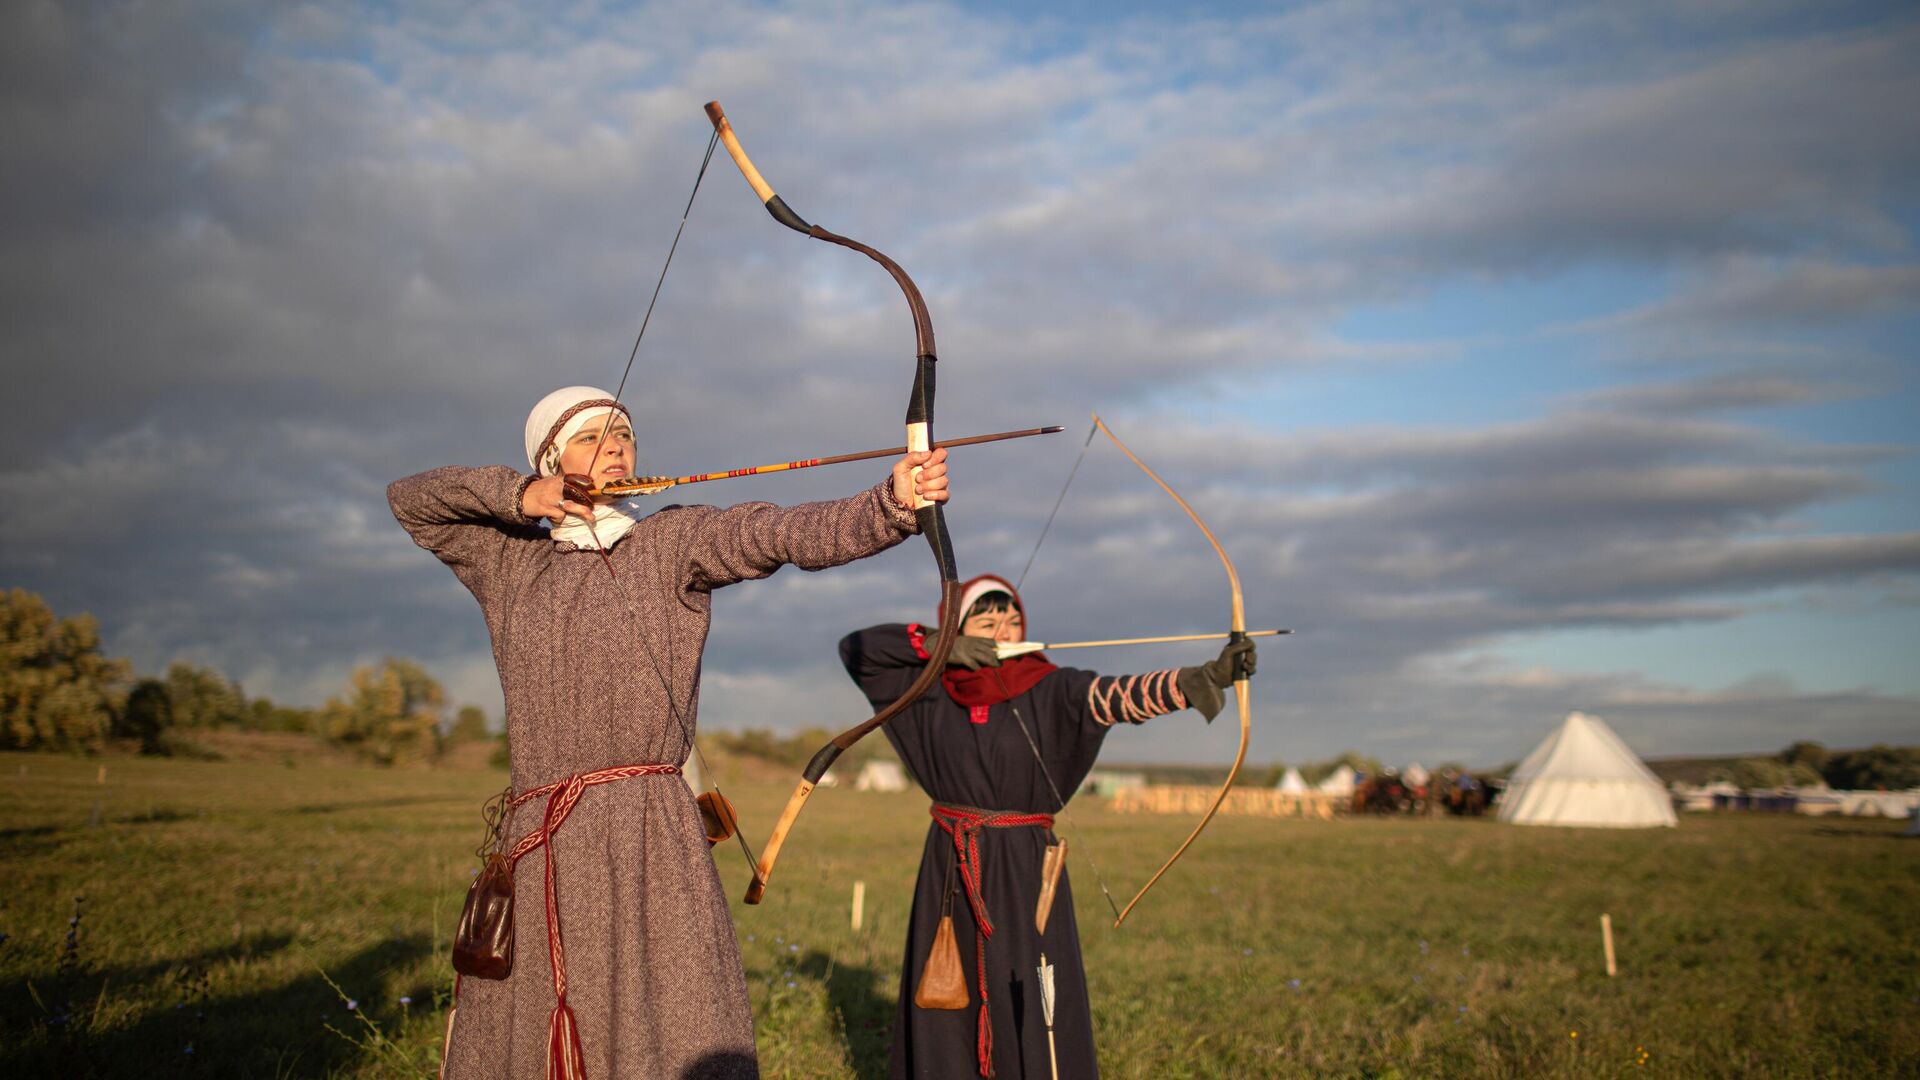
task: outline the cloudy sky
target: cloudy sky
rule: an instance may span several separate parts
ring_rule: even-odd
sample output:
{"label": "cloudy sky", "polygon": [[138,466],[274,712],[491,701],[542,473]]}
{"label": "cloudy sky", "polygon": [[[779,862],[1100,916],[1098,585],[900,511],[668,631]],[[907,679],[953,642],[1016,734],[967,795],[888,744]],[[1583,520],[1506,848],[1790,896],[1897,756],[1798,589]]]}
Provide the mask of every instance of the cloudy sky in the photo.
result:
{"label": "cloudy sky", "polygon": [[[1023,3],[293,4],[15,0],[0,7],[1,580],[100,618],[109,650],[153,673],[177,658],[215,665],[258,694],[315,705],[382,654],[413,656],[497,718],[498,692],[477,607],[388,516],[385,483],[439,464],[519,464],[525,410],[556,385],[616,382],[710,135],[701,104],[719,98],[763,170],[801,214],[896,256],[925,290],[941,345],[940,434],[1064,423],[1070,434],[962,454],[951,517],[962,573],[1019,573],[1097,410],[1197,505],[1240,566],[1251,622],[1298,632],[1262,650],[1252,761],[1316,759],[1350,746],[1395,761],[1516,759],[1570,708],[1603,715],[1643,754],[1772,750],[1793,739],[1920,742],[1920,363],[1920,12],[1905,4],[1732,2],[1545,4],[1065,4],[1037,17]],[[864,259],[778,228],[721,155],[705,179],[630,384],[646,471],[680,473],[895,444],[911,368],[912,330],[894,286]],[[1221,630],[1229,602],[1219,563],[1178,509],[1108,445],[1093,446],[1027,581],[1036,638]],[[936,574],[919,541],[859,565],[750,583],[718,594],[701,719],[707,726],[844,726],[866,715],[833,658],[836,638],[856,625],[930,616]],[[1115,736],[1111,760],[1226,761],[1235,733],[1186,716]],[[872,483],[880,468],[852,466],[692,489],[699,501],[832,498]],[[1195,663],[1209,650],[1159,647],[1089,657],[1108,673]]]}

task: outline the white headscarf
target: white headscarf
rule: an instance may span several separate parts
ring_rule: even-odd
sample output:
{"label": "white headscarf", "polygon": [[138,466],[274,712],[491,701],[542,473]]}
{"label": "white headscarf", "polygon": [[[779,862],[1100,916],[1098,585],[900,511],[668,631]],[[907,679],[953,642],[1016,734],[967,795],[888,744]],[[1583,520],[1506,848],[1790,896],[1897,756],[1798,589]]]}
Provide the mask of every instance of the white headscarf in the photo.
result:
{"label": "white headscarf", "polygon": [[[631,417],[625,405],[616,402],[612,394],[592,386],[569,386],[548,394],[530,412],[525,429],[525,449],[529,463],[538,477],[559,475],[559,456],[566,443],[590,423],[605,424],[610,413],[617,411],[631,423]],[[609,548],[635,524],[640,515],[632,499],[615,504],[595,504],[592,527],[579,518],[570,516],[560,525],[551,527],[553,540],[587,550]]]}

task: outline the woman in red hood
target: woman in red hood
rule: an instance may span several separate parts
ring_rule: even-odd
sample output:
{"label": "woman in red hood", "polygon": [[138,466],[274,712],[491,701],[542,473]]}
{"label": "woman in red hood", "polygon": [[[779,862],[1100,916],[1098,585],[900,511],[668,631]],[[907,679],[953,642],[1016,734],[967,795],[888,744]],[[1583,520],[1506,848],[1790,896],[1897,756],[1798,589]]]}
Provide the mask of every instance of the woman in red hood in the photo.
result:
{"label": "woman in red hood", "polygon": [[[1028,640],[1024,607],[1011,583],[989,574],[970,580],[961,596],[964,617],[942,681],[882,729],[908,770],[933,801],[909,928],[889,1069],[893,1077],[1053,1077],[1098,1076],[1083,966],[1067,875],[1059,871],[1050,897],[1043,899],[1053,845],[1052,818],[1092,769],[1104,739],[1116,722],[1137,723],[1192,706],[1210,721],[1221,709],[1237,653],[1245,652],[1251,673],[1253,643],[1231,644],[1210,664],[1119,677],[1056,666],[1036,652],[1000,661],[995,644]],[[889,624],[856,631],[839,643],[845,669],[877,708],[897,699],[924,667],[934,626]],[[1051,1055],[1037,972],[1042,952],[1054,967],[1057,990]],[[940,924],[951,916],[950,937]]]}

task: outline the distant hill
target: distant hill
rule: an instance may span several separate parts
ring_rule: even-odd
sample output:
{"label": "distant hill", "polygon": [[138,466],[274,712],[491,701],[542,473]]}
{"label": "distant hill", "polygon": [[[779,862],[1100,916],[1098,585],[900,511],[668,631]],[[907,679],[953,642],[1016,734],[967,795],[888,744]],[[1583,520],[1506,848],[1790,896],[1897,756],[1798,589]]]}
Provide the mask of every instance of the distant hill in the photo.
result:
{"label": "distant hill", "polygon": [[1750,758],[1770,758],[1774,756],[1771,752],[1754,752],[1756,753],[1719,756],[1652,758],[1644,759],[1645,764],[1665,785],[1677,782],[1695,785],[1705,784],[1718,775],[1723,775],[1738,761]]}

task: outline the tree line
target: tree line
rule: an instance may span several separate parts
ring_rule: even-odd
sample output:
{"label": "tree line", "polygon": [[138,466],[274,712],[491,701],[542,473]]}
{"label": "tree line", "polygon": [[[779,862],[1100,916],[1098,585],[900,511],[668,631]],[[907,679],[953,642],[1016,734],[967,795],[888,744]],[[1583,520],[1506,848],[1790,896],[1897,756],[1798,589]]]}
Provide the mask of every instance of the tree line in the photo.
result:
{"label": "tree line", "polygon": [[434,760],[449,744],[490,738],[483,709],[470,705],[449,711],[444,689],[418,663],[396,657],[355,671],[345,692],[316,709],[287,706],[262,697],[249,698],[240,686],[210,668],[177,661],[158,677],[136,677],[129,662],[103,654],[96,621],[89,613],[60,619],[39,595],[17,587],[0,594],[0,749],[96,752],[115,739],[134,744],[145,754],[191,753],[195,733],[223,730],[303,733],[377,763],[394,764]]}
{"label": "tree line", "polygon": [[1904,790],[1920,786],[1920,748],[1897,747],[1881,744],[1858,750],[1834,751],[1815,741],[1797,741],[1771,757],[1743,758],[1717,771],[1712,779],[1728,781],[1744,789],[1761,789],[1825,785],[1835,789],[1856,790]]}

